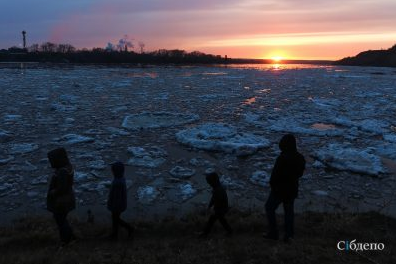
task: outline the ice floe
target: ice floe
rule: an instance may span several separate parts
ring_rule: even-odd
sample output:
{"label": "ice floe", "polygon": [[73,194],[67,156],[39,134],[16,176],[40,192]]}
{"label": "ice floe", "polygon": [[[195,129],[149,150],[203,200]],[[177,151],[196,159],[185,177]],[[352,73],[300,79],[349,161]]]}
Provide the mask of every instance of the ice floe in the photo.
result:
{"label": "ice floe", "polygon": [[221,184],[227,189],[232,190],[244,189],[245,187],[245,183],[240,180],[234,179],[233,179],[229,176],[225,175],[221,175],[220,180]]}
{"label": "ice floe", "polygon": [[343,116],[339,116],[337,117],[336,117],[332,120],[335,124],[344,126],[349,127],[354,127],[362,131],[381,135],[382,134],[387,131],[390,125],[388,122],[380,120],[372,119],[356,120],[352,120],[347,117]]}
{"label": "ice floe", "polygon": [[327,191],[319,190],[313,190],[311,193],[314,195],[324,197],[328,196],[328,192]]}
{"label": "ice floe", "polygon": [[195,170],[190,168],[178,166],[174,166],[169,172],[173,177],[180,179],[187,179],[194,175],[196,172]]}
{"label": "ice floe", "polygon": [[128,160],[128,164],[134,166],[150,168],[154,168],[158,167],[163,164],[166,160],[165,158],[167,155],[166,151],[158,147],[153,146],[149,146],[147,147],[129,147],[128,152],[133,156]]}
{"label": "ice floe", "polygon": [[250,123],[267,130],[268,129],[277,132],[287,132],[291,133],[312,135],[319,136],[336,136],[343,135],[345,132],[341,129],[331,124],[327,124],[323,122],[318,122],[311,119],[305,120],[302,122],[297,119],[293,117],[289,118],[281,117],[277,118],[275,117],[267,118],[267,116],[250,113],[246,113],[245,118],[246,122]]}
{"label": "ice floe", "polygon": [[98,170],[102,170],[106,169],[107,166],[103,160],[99,159],[91,161],[90,160],[87,164],[88,168]]}
{"label": "ice floe", "polygon": [[152,186],[140,186],[137,191],[137,195],[139,202],[144,203],[151,203],[155,201],[159,195],[160,193],[158,189]]}
{"label": "ice floe", "polygon": [[14,122],[18,121],[22,119],[22,115],[14,114],[8,114],[4,116],[4,121],[7,122]]}
{"label": "ice floe", "polygon": [[347,145],[337,143],[333,143],[321,148],[314,152],[313,156],[319,160],[327,166],[335,169],[376,176],[383,173],[387,173],[383,165],[379,156],[372,154],[372,150],[368,149],[357,149]]}
{"label": "ice floe", "polygon": [[22,171],[26,172],[30,172],[34,171],[38,169],[37,166],[34,165],[27,161],[23,162],[25,163],[20,164],[16,164],[12,166],[12,167],[8,169],[8,171],[13,172]]}
{"label": "ice floe", "polygon": [[9,151],[10,154],[24,154],[32,152],[38,149],[39,147],[37,144],[33,143],[14,143],[16,144],[11,144]]}
{"label": "ice floe", "polygon": [[13,160],[14,160],[14,157],[12,156],[7,156],[6,158],[2,157],[0,157],[0,166],[3,165],[7,164],[8,163]]}
{"label": "ice floe", "polygon": [[10,132],[0,129],[0,143],[3,143],[11,140],[12,138],[12,134]]}
{"label": "ice floe", "polygon": [[185,201],[193,197],[194,197],[197,192],[197,190],[193,188],[193,186],[189,183],[182,183],[184,184],[179,184],[178,187],[179,192],[178,195],[183,201]]}
{"label": "ice floe", "polygon": [[263,171],[255,171],[250,177],[249,179],[251,183],[264,187],[268,186],[269,184],[270,176],[267,172]]}
{"label": "ice floe", "polygon": [[84,136],[75,134],[67,134],[58,139],[59,142],[63,144],[69,145],[83,143],[91,143],[95,141],[95,139],[91,137]]}
{"label": "ice floe", "polygon": [[221,151],[227,153],[232,153],[240,156],[252,154],[258,150],[269,146],[270,142],[264,137],[248,133],[240,132],[233,126],[222,123],[207,123],[188,129],[179,131],[176,135],[176,139],[181,143],[195,148],[213,151]]}
{"label": "ice floe", "polygon": [[111,132],[112,136],[127,136],[131,134],[131,133],[123,129],[112,127],[107,127],[106,129],[110,134]]}
{"label": "ice floe", "polygon": [[199,116],[194,114],[188,114],[165,112],[142,112],[144,113],[137,114],[127,115],[124,119],[122,123],[122,127],[129,129],[145,129],[160,128],[171,127],[194,122],[199,120]]}

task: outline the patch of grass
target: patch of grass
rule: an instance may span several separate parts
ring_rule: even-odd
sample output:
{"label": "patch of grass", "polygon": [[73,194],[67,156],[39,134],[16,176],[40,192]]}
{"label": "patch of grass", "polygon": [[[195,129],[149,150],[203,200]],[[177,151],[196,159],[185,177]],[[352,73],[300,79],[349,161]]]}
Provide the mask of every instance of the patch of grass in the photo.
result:
{"label": "patch of grass", "polygon": [[[72,225],[80,240],[59,250],[58,234],[53,220],[49,218],[33,219],[20,219],[12,225],[0,228],[0,263],[49,263],[53,264],[84,263],[192,263],[206,264],[211,263],[305,263],[396,263],[396,249],[394,243],[396,235],[396,220],[376,213],[354,214],[350,213],[336,214],[307,212],[296,216],[296,238],[292,244],[286,244],[281,241],[272,241],[264,240],[261,235],[267,228],[265,215],[249,214],[234,211],[227,217],[235,232],[232,237],[226,237],[220,225],[216,224],[208,239],[198,239],[196,233],[202,229],[207,219],[206,214],[198,213],[179,220],[169,218],[161,221],[135,223],[136,231],[133,239],[126,238],[126,234],[122,232],[118,243],[103,239],[110,230],[110,224],[91,224],[73,221]],[[339,251],[336,247],[339,240],[354,240],[358,242],[385,243],[384,251]],[[277,221],[283,226],[283,217],[279,216]]]}

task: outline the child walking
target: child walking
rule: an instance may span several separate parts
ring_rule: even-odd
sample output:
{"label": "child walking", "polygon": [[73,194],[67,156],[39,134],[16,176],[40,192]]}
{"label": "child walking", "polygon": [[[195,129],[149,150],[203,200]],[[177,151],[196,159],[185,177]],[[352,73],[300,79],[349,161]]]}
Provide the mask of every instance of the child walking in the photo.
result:
{"label": "child walking", "polygon": [[205,237],[209,234],[211,229],[216,221],[217,219],[221,223],[223,227],[226,231],[228,236],[232,234],[232,230],[225,218],[225,216],[229,209],[228,202],[228,197],[226,191],[221,184],[217,172],[213,172],[206,175],[206,180],[208,184],[212,187],[212,196],[208,208],[214,207],[214,212],[209,218],[204,230],[200,235],[200,237]]}
{"label": "child walking", "polygon": [[119,226],[124,227],[128,232],[128,237],[132,237],[133,230],[132,226],[120,218],[121,213],[125,211],[127,207],[127,192],[126,181],[124,175],[124,170],[125,170],[123,162],[117,162],[112,164],[111,168],[114,177],[111,185],[107,204],[107,208],[111,211],[112,215],[112,233],[109,238],[112,240],[117,240],[118,236],[118,232]]}

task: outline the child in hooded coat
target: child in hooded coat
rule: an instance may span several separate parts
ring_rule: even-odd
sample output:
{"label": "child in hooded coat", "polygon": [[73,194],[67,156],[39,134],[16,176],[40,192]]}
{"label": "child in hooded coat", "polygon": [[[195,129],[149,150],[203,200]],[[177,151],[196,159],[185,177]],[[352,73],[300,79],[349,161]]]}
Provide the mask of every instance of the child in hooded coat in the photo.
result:
{"label": "child in hooded coat", "polygon": [[270,183],[271,191],[265,206],[266,208],[266,212],[269,224],[269,233],[264,237],[271,239],[278,239],[278,231],[276,221],[275,212],[279,205],[283,202],[285,225],[285,233],[284,240],[287,242],[294,237],[294,201],[298,196],[299,178],[302,177],[305,167],[305,161],[304,156],[297,151],[296,140],[293,134],[288,134],[283,136],[279,143],[279,147],[282,153],[277,158],[271,174]]}
{"label": "child in hooded coat", "polygon": [[112,164],[111,168],[114,177],[111,185],[107,203],[107,208],[111,211],[112,215],[112,233],[110,239],[116,240],[118,237],[118,232],[119,226],[124,227],[128,232],[129,238],[132,234],[133,230],[132,226],[120,218],[121,213],[125,211],[127,207],[127,192],[126,181],[124,175],[124,164],[121,162],[117,162]]}
{"label": "child in hooded coat", "polygon": [[226,231],[228,236],[232,234],[232,230],[225,218],[225,216],[229,209],[228,202],[228,197],[226,191],[221,184],[217,172],[213,172],[206,175],[206,180],[208,184],[212,187],[212,196],[208,208],[214,207],[214,213],[210,216],[208,221],[203,232],[202,232],[200,236],[203,237],[207,236],[210,232],[211,229],[216,221],[217,219],[221,223],[223,227]]}

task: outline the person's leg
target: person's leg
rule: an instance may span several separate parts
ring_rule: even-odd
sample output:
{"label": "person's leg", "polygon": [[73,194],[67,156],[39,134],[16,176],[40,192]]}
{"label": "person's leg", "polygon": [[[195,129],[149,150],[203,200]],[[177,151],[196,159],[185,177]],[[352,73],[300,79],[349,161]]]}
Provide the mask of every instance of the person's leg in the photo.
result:
{"label": "person's leg", "polygon": [[68,213],[65,213],[64,219],[64,224],[65,236],[67,240],[67,242],[69,242],[74,239],[76,238],[71,227],[67,218]]}
{"label": "person's leg", "polygon": [[217,218],[216,214],[212,214],[209,218],[209,219],[204,229],[203,234],[204,235],[205,235],[209,234],[214,224],[217,219]]}
{"label": "person's leg", "polygon": [[294,199],[290,201],[288,201],[283,203],[284,208],[285,234],[285,240],[287,240],[294,237]]}
{"label": "person's leg", "polygon": [[274,194],[271,192],[267,201],[265,205],[266,213],[268,221],[269,227],[269,233],[267,234],[268,238],[277,239],[278,239],[278,231],[275,212],[281,202],[278,198],[276,198]]}
{"label": "person's leg", "polygon": [[67,218],[67,213],[62,213],[56,212],[58,213],[54,213],[54,217],[58,227],[60,238],[63,243],[69,243],[71,239],[72,235],[71,227],[67,221],[66,216]]}
{"label": "person's leg", "polygon": [[225,218],[225,214],[218,214],[217,217],[219,221],[222,225],[225,230],[226,230],[228,234],[232,234],[232,229]]}
{"label": "person's leg", "polygon": [[112,212],[112,231],[111,238],[115,238],[115,240],[118,236],[118,229],[120,221],[120,213],[116,212]]}
{"label": "person's leg", "polygon": [[133,230],[132,226],[128,223],[126,222],[122,219],[121,218],[120,216],[119,219],[119,225],[124,228],[127,229],[129,238],[131,235],[132,237]]}

